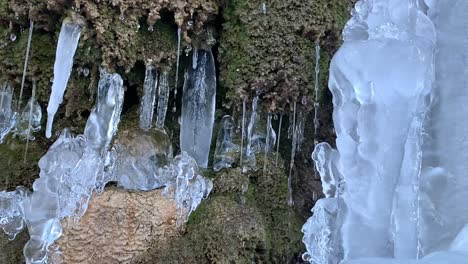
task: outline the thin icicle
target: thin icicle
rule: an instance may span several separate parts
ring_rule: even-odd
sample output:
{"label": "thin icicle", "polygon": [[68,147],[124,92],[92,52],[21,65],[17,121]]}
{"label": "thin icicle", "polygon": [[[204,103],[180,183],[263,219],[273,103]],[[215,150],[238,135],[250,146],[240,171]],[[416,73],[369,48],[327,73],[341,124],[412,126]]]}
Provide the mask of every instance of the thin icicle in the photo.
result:
{"label": "thin icicle", "polygon": [[26,163],[28,150],[30,138],[31,129],[32,125],[33,115],[35,98],[36,88],[36,81],[34,80],[33,79],[32,92],[31,98],[29,102],[30,106],[29,118],[27,131],[25,152],[24,153],[24,163]]}
{"label": "thin icicle", "polygon": [[67,19],[63,22],[59,36],[56,53],[56,58],[54,66],[54,80],[47,110],[48,114],[46,132],[46,138],[51,138],[52,134],[53,119],[62,101],[72,69],[74,55],[77,48],[81,32],[82,25],[81,25]]}
{"label": "thin icicle", "polygon": [[271,121],[272,117],[271,113],[268,113],[267,116],[267,124],[266,128],[267,130],[267,134],[265,142],[264,155],[264,160],[263,175],[266,176],[268,159],[268,155],[272,146],[270,146],[271,132]]}
{"label": "thin icicle", "polygon": [[301,151],[301,148],[305,138],[304,132],[305,130],[306,114],[302,111],[300,110],[297,115],[296,126],[296,131],[295,129],[296,135],[296,149],[297,151]]}
{"label": "thin icicle", "polygon": [[314,145],[317,144],[317,138],[319,123],[318,115],[319,105],[319,83],[320,63],[320,46],[318,42],[317,41],[315,48],[315,55],[316,59],[315,64],[315,82],[314,89],[315,93],[314,102]]}
{"label": "thin icicle", "polygon": [[278,137],[276,153],[276,159],[275,166],[278,167],[279,153],[280,143],[281,135],[282,123],[283,117],[283,113],[280,113],[280,117],[278,131]]}
{"label": "thin icicle", "polygon": [[23,69],[23,73],[22,78],[20,91],[19,98],[16,110],[19,111],[20,107],[21,107],[23,91],[25,82],[27,69],[29,58],[30,49],[34,24],[33,20],[30,20],[30,25],[28,38],[26,50],[25,59]]}
{"label": "thin icicle", "polygon": [[294,165],[295,154],[297,145],[297,141],[296,120],[296,108],[297,104],[298,103],[294,102],[293,117],[293,123],[292,130],[293,128],[292,135],[292,147],[291,154],[290,167],[288,179],[288,205],[292,206],[293,205],[292,184],[292,173]]}
{"label": "thin icicle", "polygon": [[242,167],[243,157],[243,148],[245,136],[245,127],[246,109],[246,100],[244,97],[243,101],[242,112],[242,119],[241,130],[242,128],[241,135],[241,141],[240,158],[240,163]]}
{"label": "thin icicle", "polygon": [[169,98],[169,75],[167,71],[165,71],[160,77],[160,81],[158,95],[157,119],[157,122],[156,127],[161,130],[164,129],[164,126],[167,110]]}
{"label": "thin icicle", "polygon": [[177,91],[178,87],[179,71],[180,58],[181,40],[181,28],[179,27],[177,32],[178,38],[177,58],[176,67],[175,86],[174,91],[173,106],[173,110],[172,108],[173,113],[176,113],[177,109],[176,102],[177,104]]}
{"label": "thin icicle", "polygon": [[158,83],[158,73],[156,69],[152,66],[148,65],[146,67],[144,84],[143,89],[143,96],[140,107],[140,128],[147,131],[151,128],[153,120],[154,110],[156,98],[156,91]]}
{"label": "thin icicle", "polygon": [[257,108],[258,106],[258,96],[255,96],[252,102],[251,115],[248,127],[247,128],[247,144],[245,154],[245,159],[242,164],[243,168],[242,170],[244,174],[245,173],[252,169],[257,172],[256,155],[256,151],[255,147],[258,145],[254,140],[255,128],[258,122],[257,120],[258,118]]}

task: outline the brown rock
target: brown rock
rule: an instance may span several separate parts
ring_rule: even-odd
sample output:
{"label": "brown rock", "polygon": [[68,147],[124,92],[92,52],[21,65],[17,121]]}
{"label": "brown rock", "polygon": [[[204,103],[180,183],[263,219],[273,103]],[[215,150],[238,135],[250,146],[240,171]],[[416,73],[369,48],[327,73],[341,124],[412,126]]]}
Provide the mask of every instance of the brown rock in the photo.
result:
{"label": "brown rock", "polygon": [[94,194],[90,201],[88,210],[78,223],[74,223],[72,218],[62,221],[63,233],[57,244],[62,252],[63,263],[83,264],[88,263],[103,263],[107,264],[120,263],[128,263],[134,258],[148,250],[151,244],[163,244],[171,238],[179,235],[176,226],[176,203],[162,195],[162,189],[149,192],[131,192],[116,188],[108,188],[101,194]]}

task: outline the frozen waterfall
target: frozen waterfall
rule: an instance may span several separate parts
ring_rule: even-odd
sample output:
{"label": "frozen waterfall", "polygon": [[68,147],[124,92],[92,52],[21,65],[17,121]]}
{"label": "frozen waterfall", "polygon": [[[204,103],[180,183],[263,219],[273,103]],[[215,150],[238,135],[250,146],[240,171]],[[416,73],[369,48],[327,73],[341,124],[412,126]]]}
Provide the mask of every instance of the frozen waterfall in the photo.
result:
{"label": "frozen waterfall", "polygon": [[56,53],[56,58],[54,66],[54,78],[49,103],[47,109],[48,115],[47,119],[46,136],[49,139],[52,135],[52,129],[54,117],[59,107],[63,100],[63,98],[72,69],[73,63],[73,59],[76,49],[77,49],[82,27],[81,23],[69,19],[65,19],[63,22],[58,41]]}
{"label": "frozen waterfall", "polygon": [[318,201],[313,210],[314,214],[304,227],[304,241],[308,250],[304,259],[317,264],[351,264],[429,264],[466,263],[468,259],[467,235],[468,211],[465,203],[468,198],[467,154],[468,88],[465,81],[468,51],[466,26],[468,6],[467,1],[428,1],[404,0],[361,0],[356,5],[353,14],[344,31],[345,42],[332,60],[329,87],[333,95],[335,129],[337,134],[337,152],[324,144],[318,144],[313,156],[321,176],[326,198]]}

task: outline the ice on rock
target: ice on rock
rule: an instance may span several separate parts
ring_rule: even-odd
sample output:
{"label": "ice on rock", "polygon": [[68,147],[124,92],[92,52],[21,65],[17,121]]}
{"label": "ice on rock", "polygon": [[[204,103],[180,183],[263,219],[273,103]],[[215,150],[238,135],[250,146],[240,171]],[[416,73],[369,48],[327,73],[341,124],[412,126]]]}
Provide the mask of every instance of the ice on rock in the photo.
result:
{"label": "ice on rock", "polygon": [[182,113],[180,135],[180,144],[181,150],[186,152],[196,160],[198,165],[204,168],[208,167],[208,158],[210,150],[214,121],[216,90],[216,72],[214,60],[211,50],[194,49],[193,58],[193,67],[189,67],[184,86],[182,102]]}
{"label": "ice on rock", "polygon": [[54,117],[62,101],[72,69],[73,63],[73,58],[78,45],[82,27],[82,23],[78,21],[72,21],[67,18],[63,22],[59,36],[56,53],[56,58],[54,66],[54,79],[52,87],[52,91],[50,97],[47,110],[48,114],[46,132],[46,137],[50,138],[52,134],[52,129]]}
{"label": "ice on rock", "polygon": [[4,191],[0,192],[0,226],[3,230],[8,236],[11,241],[24,229],[25,225],[23,218],[24,218],[22,207],[23,200],[30,195],[31,192],[27,189],[23,187],[17,187],[16,191],[10,192],[6,192]]}
{"label": "ice on rock", "polygon": [[214,171],[219,171],[224,168],[230,168],[237,158],[239,153],[239,145],[234,143],[234,135],[236,126],[234,120],[231,116],[224,116],[221,121],[221,126],[219,130],[217,139],[214,159],[214,163],[213,167]]}
{"label": "ice on rock", "polygon": [[103,69],[98,87],[98,95],[96,105],[93,109],[86,125],[84,134],[74,137],[68,129],[64,130],[56,141],[39,161],[40,173],[40,178],[34,182],[32,195],[24,201],[24,217],[31,237],[24,249],[24,253],[27,263],[46,263],[52,253],[50,247],[61,235],[60,219],[67,217],[73,217],[80,218],[86,211],[88,203],[93,191],[98,187],[102,187],[106,181],[103,177],[107,154],[106,150],[110,141],[115,133],[119,122],[123,101],[123,89],[122,80],[118,74],[107,74]]}
{"label": "ice on rock", "polygon": [[160,82],[158,92],[158,101],[157,116],[157,120],[156,127],[161,130],[164,129],[164,124],[165,122],[168,105],[169,97],[169,75],[167,71],[164,71],[160,78]]}
{"label": "ice on rock", "polygon": [[312,159],[314,160],[316,168],[319,173],[321,177],[322,189],[325,196],[327,198],[339,197],[342,194],[343,180],[337,167],[336,167],[339,161],[339,153],[335,150],[327,143],[319,143],[316,147],[312,155]]}
{"label": "ice on rock", "polygon": [[203,199],[207,198],[213,187],[212,182],[208,179],[205,178],[200,174],[196,160],[183,151],[179,156],[176,157],[170,169],[175,181],[167,186],[166,191],[167,194],[173,193],[176,203],[178,214],[178,224],[188,221],[190,213],[196,209]]}
{"label": "ice on rock", "polygon": [[166,186],[172,179],[172,175],[168,173],[166,167],[172,162],[172,146],[169,137],[164,131],[160,130],[143,131],[141,130],[133,131],[120,135],[116,139],[112,151],[112,155],[113,165],[110,173],[113,181],[117,181],[118,186],[131,190],[142,190],[146,191]]}
{"label": "ice on rock", "polygon": [[145,77],[143,88],[143,96],[141,100],[140,111],[140,128],[147,131],[152,127],[153,118],[156,99],[156,94],[158,83],[158,73],[156,69],[152,66],[146,66]]}
{"label": "ice on rock", "polygon": [[0,143],[2,143],[5,138],[10,132],[14,127],[16,123],[16,114],[12,108],[13,92],[10,86],[6,82],[0,92]]}

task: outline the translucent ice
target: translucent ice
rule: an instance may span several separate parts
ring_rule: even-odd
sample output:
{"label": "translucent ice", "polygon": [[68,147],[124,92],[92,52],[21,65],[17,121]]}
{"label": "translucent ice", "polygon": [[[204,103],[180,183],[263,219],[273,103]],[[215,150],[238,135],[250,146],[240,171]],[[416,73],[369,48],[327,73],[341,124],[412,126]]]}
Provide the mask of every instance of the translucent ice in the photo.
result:
{"label": "translucent ice", "polygon": [[24,210],[24,217],[31,238],[25,246],[24,253],[27,263],[46,263],[49,256],[50,247],[61,235],[60,219],[67,217],[81,217],[86,211],[92,191],[106,183],[103,177],[108,145],[117,129],[123,102],[123,89],[122,80],[118,74],[108,74],[102,69],[98,89],[98,95],[96,105],[93,109],[86,125],[84,134],[74,137],[69,130],[65,129],[43,157],[39,160],[40,178],[34,182],[32,195],[23,202]]}
{"label": "translucent ice", "polygon": [[239,146],[234,143],[234,134],[236,126],[234,120],[231,116],[224,116],[221,121],[221,125],[219,130],[217,139],[215,152],[214,163],[213,167],[214,171],[219,171],[224,168],[230,168],[237,158],[239,153]]}
{"label": "translucent ice", "polygon": [[42,113],[42,109],[39,104],[34,98],[30,98],[30,99],[25,106],[18,118],[14,130],[14,135],[24,139],[35,140],[35,136],[31,133],[39,131],[41,127]]}
{"label": "translucent ice", "polygon": [[0,192],[0,226],[3,230],[8,236],[10,240],[13,240],[16,236],[19,233],[23,230],[25,226],[23,218],[24,216],[22,208],[22,204],[24,199],[30,195],[30,191],[28,189],[21,187],[17,187],[16,191],[10,192],[6,192],[4,191]]}
{"label": "translucent ice", "polygon": [[[250,117],[249,122],[247,128],[247,143],[242,164],[244,173],[252,170],[257,171],[257,158],[256,156],[260,153],[265,153],[265,149],[270,153],[276,141],[276,134],[270,123],[268,125],[266,114],[261,112],[258,108],[258,97],[254,97],[252,102],[252,106],[250,112]],[[268,138],[268,132],[270,136]]]}
{"label": "translucent ice", "polygon": [[196,209],[203,199],[207,198],[213,187],[211,180],[204,178],[200,173],[196,161],[186,153],[182,152],[183,153],[176,157],[171,168],[172,173],[175,178],[175,182],[167,186],[166,192],[169,193],[173,191],[177,207],[179,217],[178,218],[179,224],[188,220],[190,213]]}
{"label": "translucent ice", "polygon": [[30,26],[28,35],[28,39],[26,49],[25,59],[23,67],[23,73],[21,83],[20,93],[18,103],[17,111],[19,111],[19,109],[21,106],[22,102],[22,98],[23,92],[26,76],[27,69],[29,58],[30,48],[32,39],[32,35],[34,27],[34,21],[32,20],[30,20]]}
{"label": "translucent ice", "polygon": [[181,150],[186,152],[195,159],[200,166],[206,168],[208,165],[208,158],[210,150],[214,121],[216,90],[216,72],[214,60],[211,50],[195,49],[193,57],[193,67],[189,67],[187,77],[185,81],[182,102],[182,114],[180,134],[180,144]]}
{"label": "translucent ice", "polygon": [[166,186],[173,178],[171,174],[167,173],[165,167],[171,163],[172,159],[172,147],[171,142],[167,134],[161,130],[155,130],[145,131],[139,130],[133,131],[133,132],[118,136],[112,150],[112,158],[114,163],[112,166],[111,177],[113,181],[117,181],[119,187],[132,190],[142,190],[146,191]]}
{"label": "translucent ice", "polygon": [[105,69],[101,68],[100,79],[98,85],[98,92],[96,104],[91,113],[85,126],[84,135],[88,140],[88,144],[92,147],[96,149],[104,148],[109,145],[110,141],[117,131],[117,128],[120,121],[120,116],[122,109],[124,96],[123,81],[119,74],[113,74],[107,73]]}
{"label": "translucent ice", "polygon": [[152,127],[153,118],[156,99],[156,94],[158,83],[158,73],[156,69],[152,66],[146,66],[145,77],[143,88],[143,96],[141,100],[140,109],[140,128],[147,131]]}
{"label": "translucent ice", "polygon": [[[314,154],[318,170],[321,174],[327,202],[331,199],[343,199],[343,205],[338,207],[340,224],[314,221],[323,227],[312,226],[317,230],[330,230],[331,234],[339,234],[341,255],[344,260],[357,260],[349,263],[362,263],[357,259],[374,258],[417,259],[437,250],[446,249],[434,223],[440,220],[439,213],[447,208],[447,215],[454,204],[461,204],[453,200],[444,206],[434,206],[434,195],[427,191],[434,188],[433,183],[438,182],[438,195],[444,196],[445,191],[453,197],[468,197],[455,188],[451,188],[449,173],[444,175],[445,170],[439,170],[429,179],[424,179],[426,172],[438,166],[438,162],[430,164],[429,160],[441,160],[433,156],[434,148],[425,155],[424,148],[460,145],[460,141],[449,145],[445,139],[454,138],[452,128],[444,137],[444,143],[436,144],[427,141],[426,134],[431,133],[436,120],[431,115],[431,94],[434,82],[434,55],[436,36],[434,25],[425,12],[426,8],[422,1],[404,0],[364,0],[357,3],[352,18],[347,24],[344,31],[345,42],[333,59],[331,65],[329,87],[333,95],[334,112],[333,116],[337,138],[337,153],[327,145],[319,144]],[[455,229],[460,229],[468,220],[458,215],[464,215],[460,206],[451,219],[441,225],[440,231],[445,230],[443,240],[453,241]],[[324,258],[325,251],[314,251],[324,246],[315,240],[305,239],[311,263],[335,264],[341,260],[336,258]],[[454,111],[447,111],[452,118],[454,112],[461,113],[463,108],[461,103]],[[447,185],[440,185],[440,179],[446,180]],[[443,67],[451,72],[457,67]],[[443,92],[451,93],[445,84]],[[455,1],[461,5],[457,10],[468,5]],[[447,104],[455,107],[453,102],[446,100]],[[452,150],[447,150],[442,153],[457,153]],[[459,127],[445,124],[444,128]],[[426,157],[430,165],[425,168]],[[458,21],[451,16],[450,22]],[[429,208],[438,208],[435,213]],[[460,151],[457,157],[464,156]],[[466,22],[460,22],[461,28]],[[322,262],[313,262],[319,258]]]}
{"label": "translucent ice", "polygon": [[164,124],[165,122],[168,105],[169,97],[169,75],[167,71],[166,71],[161,75],[160,80],[158,92],[158,97],[157,118],[156,127],[161,130],[164,129]]}
{"label": "translucent ice", "polygon": [[7,135],[8,135],[15,125],[16,121],[16,114],[13,110],[12,100],[13,98],[13,92],[10,86],[6,82],[0,92],[0,142],[1,144]]}
{"label": "translucent ice", "polygon": [[48,114],[46,132],[46,137],[50,138],[52,134],[52,128],[54,116],[63,100],[63,98],[72,69],[73,63],[73,58],[78,45],[81,32],[82,24],[74,22],[66,18],[63,22],[59,36],[56,53],[56,58],[54,66],[54,80],[47,110]]}

